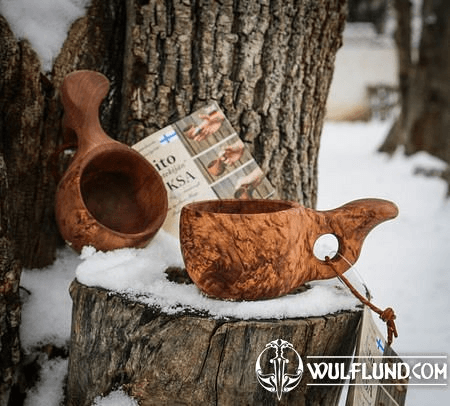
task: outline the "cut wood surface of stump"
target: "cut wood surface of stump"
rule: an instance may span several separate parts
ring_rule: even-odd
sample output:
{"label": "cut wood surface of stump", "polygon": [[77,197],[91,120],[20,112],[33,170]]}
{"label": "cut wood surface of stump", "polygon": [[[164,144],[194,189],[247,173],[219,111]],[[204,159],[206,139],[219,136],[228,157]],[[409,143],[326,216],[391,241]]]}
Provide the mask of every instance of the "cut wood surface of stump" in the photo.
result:
{"label": "cut wood surface of stump", "polygon": [[347,311],[321,317],[259,320],[219,319],[188,309],[176,314],[167,314],[157,307],[131,300],[123,295],[100,288],[88,287],[75,280],[70,289],[73,302],[71,345],[67,390],[68,406],[89,406],[98,395],[105,395],[121,386],[143,406],[151,405],[334,405],[338,403],[341,390],[340,386],[317,387],[308,385],[313,379],[305,367],[301,381],[297,387],[288,393],[283,393],[280,402],[275,393],[269,392],[259,384],[255,371],[255,365],[259,355],[272,340],[282,339],[291,343],[305,363],[305,357],[315,355],[351,355],[354,348],[358,323],[361,315],[360,311]]}

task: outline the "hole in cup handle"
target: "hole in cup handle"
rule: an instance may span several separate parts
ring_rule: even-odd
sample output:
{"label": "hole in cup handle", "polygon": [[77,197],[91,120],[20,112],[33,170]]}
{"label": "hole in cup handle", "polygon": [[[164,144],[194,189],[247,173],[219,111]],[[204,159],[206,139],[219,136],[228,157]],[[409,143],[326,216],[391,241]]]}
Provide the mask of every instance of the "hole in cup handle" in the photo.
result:
{"label": "hole in cup handle", "polygon": [[335,259],[337,257],[340,247],[339,240],[335,234],[330,233],[326,233],[319,236],[316,240],[313,246],[313,251],[314,255],[318,260],[325,261],[325,258],[328,257],[331,259]]}

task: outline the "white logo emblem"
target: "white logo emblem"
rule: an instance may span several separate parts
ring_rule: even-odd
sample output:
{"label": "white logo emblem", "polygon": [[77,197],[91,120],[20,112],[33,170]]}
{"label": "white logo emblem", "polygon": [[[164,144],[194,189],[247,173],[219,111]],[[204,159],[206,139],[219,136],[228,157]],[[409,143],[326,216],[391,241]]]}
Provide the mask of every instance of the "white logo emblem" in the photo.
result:
{"label": "white logo emblem", "polygon": [[[302,377],[303,371],[303,364],[300,356],[294,348],[292,344],[282,339],[278,339],[267,344],[265,348],[258,357],[255,368],[257,378],[262,387],[268,391],[277,394],[278,400],[280,400],[283,393],[291,392],[299,383]],[[275,349],[274,357],[269,360],[273,371],[268,372],[264,372],[261,366],[261,359],[264,353],[271,349]],[[294,372],[288,373],[286,370],[286,365],[291,361],[286,357],[290,355],[290,359],[295,358],[293,363],[297,363],[297,367]]]}

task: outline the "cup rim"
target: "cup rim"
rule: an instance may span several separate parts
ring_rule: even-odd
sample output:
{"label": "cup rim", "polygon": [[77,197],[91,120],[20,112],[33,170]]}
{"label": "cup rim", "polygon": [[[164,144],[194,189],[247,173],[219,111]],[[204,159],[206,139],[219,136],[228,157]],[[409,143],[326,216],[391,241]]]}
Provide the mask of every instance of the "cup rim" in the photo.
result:
{"label": "cup rim", "polygon": [[301,207],[299,203],[285,200],[265,199],[252,199],[248,200],[232,199],[214,199],[212,200],[205,200],[188,203],[183,208],[184,211],[188,210],[199,213],[220,216],[220,215],[233,216],[247,215],[254,216],[272,214],[283,212]]}

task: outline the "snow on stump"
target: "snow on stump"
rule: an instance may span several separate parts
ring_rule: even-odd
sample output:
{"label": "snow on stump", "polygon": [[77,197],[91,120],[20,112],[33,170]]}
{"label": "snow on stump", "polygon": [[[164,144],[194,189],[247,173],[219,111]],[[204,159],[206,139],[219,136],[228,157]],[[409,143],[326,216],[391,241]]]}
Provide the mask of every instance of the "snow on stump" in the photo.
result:
{"label": "snow on stump", "polygon": [[[177,283],[173,281],[166,281],[172,287],[166,291],[184,298],[197,294],[197,299],[207,310],[203,311],[194,305],[167,305],[160,293],[129,294],[102,287],[88,286],[76,280],[72,283],[70,291],[73,301],[72,327],[67,392],[68,406],[89,406],[98,395],[105,395],[120,386],[143,405],[337,405],[342,386],[307,386],[314,381],[306,367],[298,386],[281,396],[280,402],[276,394],[265,389],[258,381],[255,371],[255,364],[268,343],[280,339],[288,341],[305,362],[305,356],[349,356],[353,353],[361,313],[351,296],[349,308],[332,313],[307,317],[293,317],[292,313],[301,303],[316,300],[315,307],[322,301],[335,300],[326,296],[334,289],[337,295],[344,296],[348,293],[335,287],[320,285],[274,300],[239,303],[209,299],[199,294],[196,286]],[[281,316],[271,317],[271,311],[279,306]],[[83,281],[82,272],[76,276]],[[317,299],[307,299],[315,294]]]}

